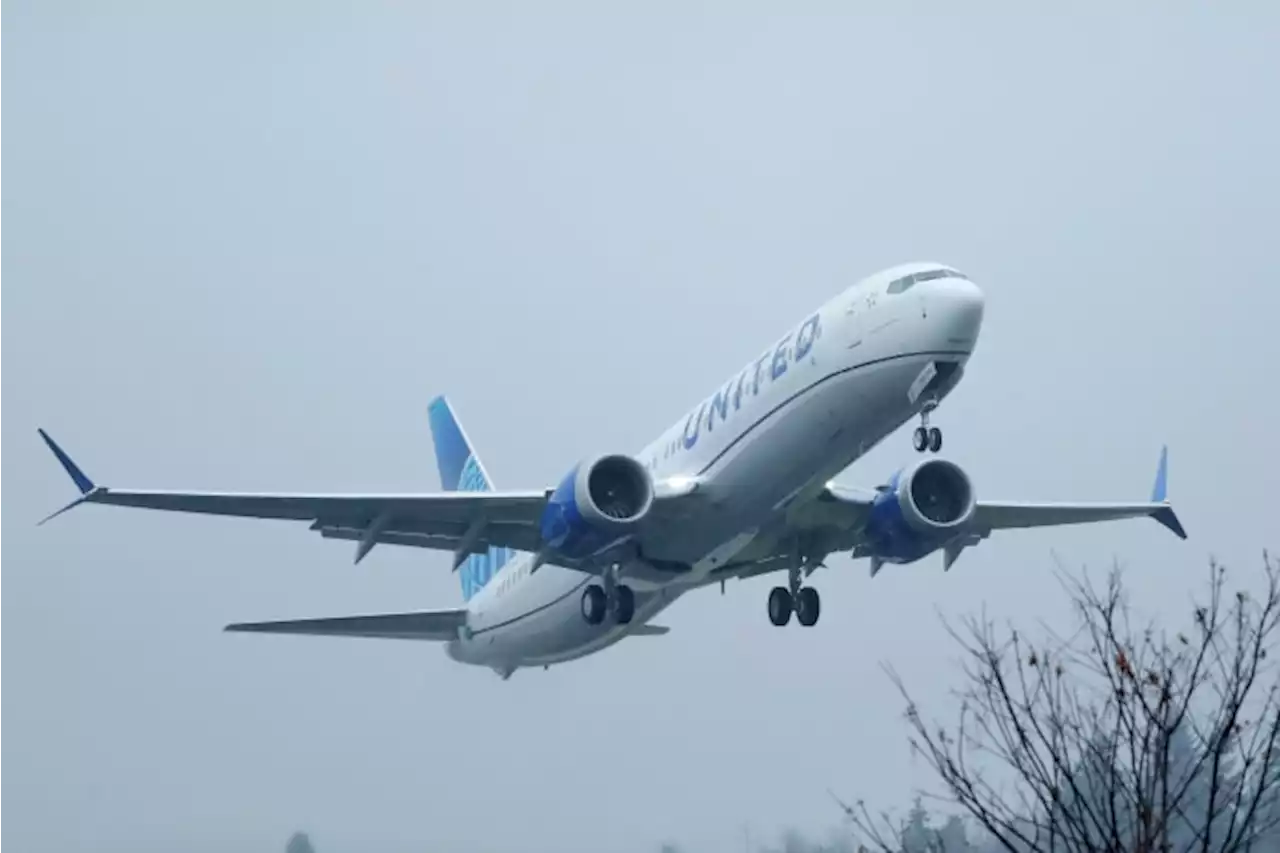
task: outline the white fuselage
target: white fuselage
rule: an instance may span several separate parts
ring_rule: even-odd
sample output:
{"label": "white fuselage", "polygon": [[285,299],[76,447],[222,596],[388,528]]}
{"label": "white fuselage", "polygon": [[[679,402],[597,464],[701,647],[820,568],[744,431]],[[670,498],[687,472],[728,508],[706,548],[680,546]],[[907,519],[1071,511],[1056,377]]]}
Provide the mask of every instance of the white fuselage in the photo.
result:
{"label": "white fuselage", "polygon": [[[593,575],[549,564],[532,573],[533,555],[515,557],[468,604],[468,636],[447,643],[451,658],[509,673],[514,668],[558,663],[595,652],[625,637],[689,590],[712,582],[714,570],[766,536],[790,502],[806,499],[895,430],[954,389],[975,346],[983,316],[982,291],[968,279],[951,277],[919,282],[903,293],[887,293],[887,284],[909,273],[939,268],[937,264],[910,264],[884,271],[855,284],[800,321],[636,455],[657,481],[695,478],[707,509],[646,557],[691,565],[694,569],[660,581],[628,580],[635,590],[636,608],[631,625],[589,625],[580,613],[580,594]],[[939,377],[920,394],[921,374],[931,364],[939,365]]]}

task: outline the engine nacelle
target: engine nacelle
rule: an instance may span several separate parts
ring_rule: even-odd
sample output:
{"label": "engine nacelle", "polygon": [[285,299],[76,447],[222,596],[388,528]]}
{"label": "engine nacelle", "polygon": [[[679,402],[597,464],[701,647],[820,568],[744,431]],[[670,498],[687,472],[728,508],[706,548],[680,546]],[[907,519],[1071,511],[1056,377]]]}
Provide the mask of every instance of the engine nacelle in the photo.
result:
{"label": "engine nacelle", "polygon": [[932,552],[962,531],[972,518],[976,504],[973,486],[967,474],[956,463],[932,457],[896,473],[874,499],[866,528],[868,540],[874,554],[885,562],[910,563]]}
{"label": "engine nacelle", "polygon": [[564,556],[576,559],[594,556],[628,538],[647,515],[654,501],[654,486],[648,470],[632,456],[614,454],[602,456],[582,462],[573,468],[551,495],[541,520],[540,530],[543,541]]}

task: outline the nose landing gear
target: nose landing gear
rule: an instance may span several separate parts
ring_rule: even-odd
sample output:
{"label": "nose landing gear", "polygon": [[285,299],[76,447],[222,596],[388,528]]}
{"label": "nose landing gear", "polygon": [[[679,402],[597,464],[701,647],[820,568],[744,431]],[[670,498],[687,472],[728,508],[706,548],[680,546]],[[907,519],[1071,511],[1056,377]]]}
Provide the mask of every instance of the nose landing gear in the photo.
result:
{"label": "nose landing gear", "polygon": [[930,452],[937,453],[942,448],[942,431],[936,426],[931,427],[929,423],[929,415],[937,406],[936,402],[928,402],[921,411],[921,425],[915,428],[913,432],[913,446],[917,452]]}

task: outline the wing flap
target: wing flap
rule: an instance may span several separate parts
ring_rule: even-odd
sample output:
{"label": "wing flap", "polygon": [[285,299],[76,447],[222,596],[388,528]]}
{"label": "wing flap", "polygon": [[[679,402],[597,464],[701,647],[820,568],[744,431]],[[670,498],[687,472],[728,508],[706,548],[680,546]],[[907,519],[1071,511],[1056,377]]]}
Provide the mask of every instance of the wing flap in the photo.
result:
{"label": "wing flap", "polygon": [[[374,538],[377,543],[454,552],[460,548],[465,537],[465,531],[455,527],[442,526],[437,532],[426,532],[390,522],[387,527],[379,531]],[[482,553],[491,548],[499,547],[520,551],[537,551],[540,544],[537,528],[530,525],[503,524],[499,525],[485,525],[483,534],[474,540],[467,548],[467,553]],[[311,526],[325,538],[350,541],[362,541],[367,528],[316,523]]]}
{"label": "wing flap", "polygon": [[427,641],[448,641],[458,637],[458,629],[466,625],[466,609],[448,610],[322,618],[229,624],[223,629],[228,632],[263,633],[334,636]]}
{"label": "wing flap", "polygon": [[219,516],[276,520],[307,521],[324,537],[360,542],[364,553],[374,542],[454,551],[476,519],[483,519],[483,534],[473,544],[471,550],[501,547],[517,550],[537,550],[538,528],[546,502],[545,492],[450,492],[415,495],[332,495],[143,491],[120,491],[99,487],[81,497],[78,502]]}

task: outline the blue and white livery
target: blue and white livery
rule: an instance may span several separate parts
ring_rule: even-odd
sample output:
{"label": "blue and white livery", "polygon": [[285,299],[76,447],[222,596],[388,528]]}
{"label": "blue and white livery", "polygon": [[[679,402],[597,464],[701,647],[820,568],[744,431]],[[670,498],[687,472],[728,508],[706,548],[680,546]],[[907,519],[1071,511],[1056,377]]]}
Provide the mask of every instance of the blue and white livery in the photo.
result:
{"label": "blue and white livery", "polygon": [[[1162,451],[1150,501],[1110,503],[1035,503],[979,500],[967,472],[939,455],[943,433],[928,418],[960,382],[982,326],[985,299],[976,284],[951,266],[918,262],[886,270],[860,281],[797,322],[636,454],[613,453],[580,460],[556,485],[529,491],[498,491],[446,398],[435,398],[427,409],[443,491],[420,494],[258,494],[123,490],[97,485],[41,430],[42,436],[82,494],[62,511],[84,503],[306,522],[323,537],[354,541],[357,563],[379,544],[449,550],[462,587],[463,607],[444,610],[229,625],[226,630],[439,640],[456,661],[493,668],[505,679],[520,667],[549,666],[598,651],[626,637],[664,634],[652,619],[685,592],[729,580],[779,571],[786,579],[767,596],[771,624],[813,626],[820,617],[820,597],[807,578],[834,552],[869,560],[871,574],[942,552],[944,568],[995,530],[1151,517],[1185,540],[1186,534],[1166,499],[1167,455]],[[832,479],[901,426],[916,419],[912,445],[922,456],[868,491],[837,485]]]}

